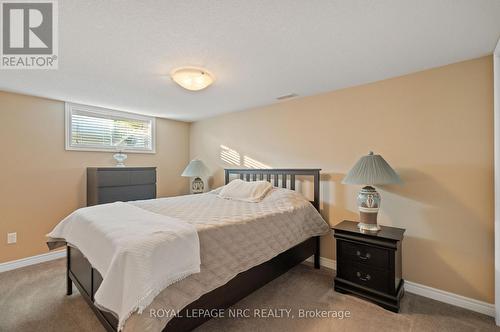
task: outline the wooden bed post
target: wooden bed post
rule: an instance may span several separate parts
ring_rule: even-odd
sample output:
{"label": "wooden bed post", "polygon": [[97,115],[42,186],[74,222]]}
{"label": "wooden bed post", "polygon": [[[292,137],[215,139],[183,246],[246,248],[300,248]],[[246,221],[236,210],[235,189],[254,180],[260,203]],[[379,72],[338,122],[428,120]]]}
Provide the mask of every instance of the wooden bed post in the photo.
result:
{"label": "wooden bed post", "polygon": [[316,269],[320,269],[320,237],[316,235],[315,239],[314,264],[314,268]]}
{"label": "wooden bed post", "polygon": [[67,267],[66,276],[67,288],[66,295],[72,295],[72,281],[69,274],[70,272],[70,248],[67,244],[66,253],[67,257],[66,258]]}
{"label": "wooden bed post", "polygon": [[[313,204],[316,209],[320,212],[320,170],[315,170],[314,175],[314,199]],[[315,240],[315,245],[314,264],[314,268],[316,269],[320,269],[320,237],[316,235]]]}

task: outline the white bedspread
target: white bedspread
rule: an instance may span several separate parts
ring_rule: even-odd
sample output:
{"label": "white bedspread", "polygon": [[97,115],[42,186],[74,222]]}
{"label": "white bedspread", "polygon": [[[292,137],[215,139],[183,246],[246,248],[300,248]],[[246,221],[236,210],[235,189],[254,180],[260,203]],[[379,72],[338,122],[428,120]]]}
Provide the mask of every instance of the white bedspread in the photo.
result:
{"label": "white bedspread", "polygon": [[223,199],[217,196],[217,191],[210,193],[140,201],[130,203],[145,209],[160,214],[174,217],[196,226],[200,240],[201,256],[201,271],[171,285],[162,291],[141,315],[134,313],[126,322],[123,332],[160,332],[172,317],[171,315],[154,316],[150,313],[161,309],[167,312],[178,311],[201,296],[225,284],[239,273],[247,270],[268,260],[313,236],[324,235],[330,231],[329,227],[315,208],[300,194],[291,190],[274,188],[268,194],[260,203],[252,203]]}
{"label": "white bedspread", "polygon": [[198,234],[195,226],[172,217],[155,213],[128,203],[116,202],[116,203],[100,205],[77,210],[60,222],[48,236],[55,241],[62,239],[78,248],[103,277],[103,281],[95,295],[95,303],[101,308],[114,312],[119,318],[119,331],[130,314],[136,312],[141,313],[161,291],[171,284],[200,271],[200,248]]}

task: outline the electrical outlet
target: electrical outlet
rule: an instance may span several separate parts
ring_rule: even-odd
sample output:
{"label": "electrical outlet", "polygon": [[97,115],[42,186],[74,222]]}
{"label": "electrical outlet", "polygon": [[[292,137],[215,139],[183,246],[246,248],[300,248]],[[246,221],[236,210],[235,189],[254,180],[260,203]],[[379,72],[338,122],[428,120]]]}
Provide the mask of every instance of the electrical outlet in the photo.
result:
{"label": "electrical outlet", "polygon": [[7,236],[7,244],[13,244],[17,242],[17,233],[15,232],[13,233],[8,233]]}

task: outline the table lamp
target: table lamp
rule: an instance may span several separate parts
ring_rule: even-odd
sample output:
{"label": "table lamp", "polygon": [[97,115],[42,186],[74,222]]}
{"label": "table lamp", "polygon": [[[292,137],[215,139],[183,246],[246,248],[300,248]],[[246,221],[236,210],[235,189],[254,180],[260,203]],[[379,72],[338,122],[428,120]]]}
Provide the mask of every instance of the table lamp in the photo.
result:
{"label": "table lamp", "polygon": [[207,176],[209,172],[208,168],[205,165],[201,160],[195,159],[190,161],[190,162],[184,170],[181,176],[185,177],[189,177],[193,178],[191,185],[191,193],[196,194],[204,192],[205,185],[201,177]]}
{"label": "table lamp", "polygon": [[378,231],[380,228],[377,223],[377,216],[381,202],[381,198],[378,192],[372,186],[378,185],[402,183],[398,175],[384,159],[381,155],[375,155],[370,151],[368,155],[361,157],[341,182],[345,184],[365,185],[358,194],[357,200],[360,217],[360,222],[357,224],[361,231]]}

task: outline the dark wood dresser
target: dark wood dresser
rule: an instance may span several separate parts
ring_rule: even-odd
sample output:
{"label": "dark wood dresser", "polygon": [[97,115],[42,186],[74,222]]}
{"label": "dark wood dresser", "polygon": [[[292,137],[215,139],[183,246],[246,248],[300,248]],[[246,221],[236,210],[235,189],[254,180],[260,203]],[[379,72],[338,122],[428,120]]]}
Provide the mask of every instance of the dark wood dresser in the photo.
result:
{"label": "dark wood dresser", "polygon": [[156,198],[156,167],[89,167],[87,170],[87,206],[114,202],[117,201],[127,201],[147,199],[151,199]]}
{"label": "dark wood dresser", "polygon": [[401,246],[405,229],[383,226],[378,233],[366,233],[359,230],[355,221],[344,221],[333,227],[336,243],[337,265],[336,276],[334,280],[334,287],[336,291],[344,293],[351,293],[372,301],[389,310],[398,312],[400,307],[400,300],[404,292],[404,281],[402,277],[402,254]]}

